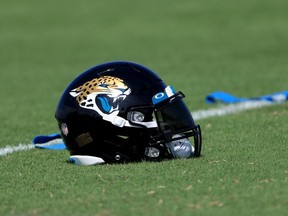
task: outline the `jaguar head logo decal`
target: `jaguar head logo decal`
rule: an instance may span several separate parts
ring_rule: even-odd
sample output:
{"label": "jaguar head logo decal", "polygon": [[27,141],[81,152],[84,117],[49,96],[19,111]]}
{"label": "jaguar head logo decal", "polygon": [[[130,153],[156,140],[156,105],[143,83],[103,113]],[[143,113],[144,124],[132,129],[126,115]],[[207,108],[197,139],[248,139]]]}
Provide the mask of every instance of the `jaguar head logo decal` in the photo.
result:
{"label": "jaguar head logo decal", "polygon": [[70,91],[70,95],[74,97],[78,103],[81,108],[90,109],[95,111],[99,114],[106,120],[113,119],[112,117],[118,115],[119,111],[119,104],[131,93],[131,89],[124,83],[122,79],[116,77],[108,76],[101,76],[101,77],[93,79],[74,89]]}

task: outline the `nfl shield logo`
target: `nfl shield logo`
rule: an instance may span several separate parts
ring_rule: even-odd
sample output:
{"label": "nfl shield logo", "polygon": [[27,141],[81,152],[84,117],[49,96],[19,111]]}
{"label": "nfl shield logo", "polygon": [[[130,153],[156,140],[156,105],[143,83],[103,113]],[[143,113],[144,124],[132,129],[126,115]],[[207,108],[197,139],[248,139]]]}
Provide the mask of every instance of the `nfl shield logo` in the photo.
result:
{"label": "nfl shield logo", "polygon": [[69,132],[68,129],[67,125],[64,123],[62,123],[61,126],[61,130],[63,134],[63,135],[67,136]]}

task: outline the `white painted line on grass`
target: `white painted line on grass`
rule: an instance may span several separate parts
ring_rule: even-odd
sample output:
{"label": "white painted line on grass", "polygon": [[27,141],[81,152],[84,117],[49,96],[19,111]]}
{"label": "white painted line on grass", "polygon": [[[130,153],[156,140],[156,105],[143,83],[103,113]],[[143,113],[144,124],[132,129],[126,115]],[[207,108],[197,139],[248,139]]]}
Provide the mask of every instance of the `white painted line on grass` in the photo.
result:
{"label": "white painted line on grass", "polygon": [[[221,116],[237,113],[244,111],[272,105],[281,104],[279,103],[272,102],[266,101],[247,101],[240,103],[227,105],[216,108],[202,110],[191,112],[194,119],[195,120],[205,119],[210,117]],[[0,156],[5,156],[5,155],[19,151],[23,151],[28,150],[35,148],[34,144],[20,144],[16,146],[7,146],[3,148],[0,148]]]}
{"label": "white painted line on grass", "polygon": [[196,112],[191,112],[193,117],[195,120],[204,119],[211,117],[218,116],[224,116],[229,114],[238,113],[244,111],[258,108],[266,106],[274,105],[279,104],[278,102],[260,101],[245,101],[247,102],[243,102],[235,104],[230,104],[225,106],[221,106],[221,107],[204,110],[194,111]]}
{"label": "white painted line on grass", "polygon": [[28,150],[35,148],[34,144],[20,144],[16,146],[7,146],[3,148],[0,148],[0,156],[5,156],[5,155],[19,151],[23,151]]}

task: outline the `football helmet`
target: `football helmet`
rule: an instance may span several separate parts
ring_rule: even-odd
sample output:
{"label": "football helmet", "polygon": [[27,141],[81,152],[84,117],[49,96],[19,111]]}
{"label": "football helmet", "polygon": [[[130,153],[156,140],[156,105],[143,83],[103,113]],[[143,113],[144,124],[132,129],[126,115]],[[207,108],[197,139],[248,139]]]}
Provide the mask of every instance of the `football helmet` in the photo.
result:
{"label": "football helmet", "polygon": [[84,72],[71,82],[64,92],[59,102],[55,114],[63,141],[69,151],[71,156],[92,156],[96,158],[99,163],[120,163],[146,160],[159,161],[163,159],[196,157],[200,156],[201,150],[201,131],[200,126],[195,123],[188,108],[183,101],[184,95],[181,91],[177,92],[171,86],[167,86],[158,75],[149,69],[136,63],[121,61],[110,62],[95,66]]}

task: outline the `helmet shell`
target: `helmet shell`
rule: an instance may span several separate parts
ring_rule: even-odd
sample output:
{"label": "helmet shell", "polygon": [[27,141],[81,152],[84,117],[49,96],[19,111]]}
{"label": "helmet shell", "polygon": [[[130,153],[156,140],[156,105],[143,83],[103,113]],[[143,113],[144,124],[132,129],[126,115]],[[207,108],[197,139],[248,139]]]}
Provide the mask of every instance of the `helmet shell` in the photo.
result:
{"label": "helmet shell", "polygon": [[[166,85],[159,76],[149,69],[141,65],[131,62],[120,61],[116,62],[111,62],[95,66],[82,73],[71,82],[64,92],[58,104],[55,115],[64,142],[71,155],[91,155],[103,158],[107,162],[121,162],[142,160],[145,149],[149,140],[146,128],[118,126],[109,121],[111,116],[116,116],[126,119],[130,109],[137,107],[148,107],[152,105],[151,99],[156,93],[164,90]],[[148,122],[152,116],[152,111],[148,109],[144,116]]]}

